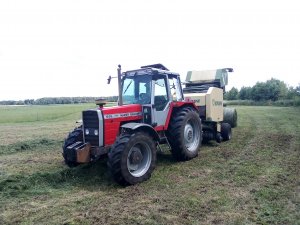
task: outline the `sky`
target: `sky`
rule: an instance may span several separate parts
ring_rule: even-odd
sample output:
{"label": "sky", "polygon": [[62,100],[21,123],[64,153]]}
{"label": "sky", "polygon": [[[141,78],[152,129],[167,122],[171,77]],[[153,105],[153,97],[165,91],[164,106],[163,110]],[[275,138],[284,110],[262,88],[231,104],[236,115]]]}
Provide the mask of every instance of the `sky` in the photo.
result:
{"label": "sky", "polygon": [[300,60],[300,4],[296,1],[265,1],[261,0],[243,1],[190,0],[180,1],[154,0],[150,1],[140,0],[53,0],[49,1],[31,0],[0,0],[0,100],[19,100],[46,97],[99,96],[117,95],[117,79],[112,80],[111,84],[107,85],[107,77],[117,75],[117,65],[121,63],[123,71],[136,69],[144,65],[161,63],[171,70],[180,74],[183,81],[188,70],[202,70],[232,67],[235,72],[230,74],[228,89],[232,87],[252,86],[259,81],[263,82],[273,77],[282,80],[290,86],[297,86],[300,82],[298,67]]}

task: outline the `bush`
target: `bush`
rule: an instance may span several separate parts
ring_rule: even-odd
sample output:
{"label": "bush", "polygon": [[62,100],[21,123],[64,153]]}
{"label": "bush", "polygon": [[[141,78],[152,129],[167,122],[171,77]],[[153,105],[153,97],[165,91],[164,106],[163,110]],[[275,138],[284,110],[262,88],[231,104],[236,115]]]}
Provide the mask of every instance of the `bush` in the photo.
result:
{"label": "bush", "polygon": [[293,106],[298,106],[299,108],[300,104],[300,96],[296,96],[293,101]]}
{"label": "bush", "polygon": [[300,105],[300,97],[297,97],[292,100],[287,100],[269,101],[262,101],[244,100],[240,100],[224,101],[224,105],[228,105],[226,106],[232,105],[257,106],[277,106],[288,107],[295,106],[299,107]]}

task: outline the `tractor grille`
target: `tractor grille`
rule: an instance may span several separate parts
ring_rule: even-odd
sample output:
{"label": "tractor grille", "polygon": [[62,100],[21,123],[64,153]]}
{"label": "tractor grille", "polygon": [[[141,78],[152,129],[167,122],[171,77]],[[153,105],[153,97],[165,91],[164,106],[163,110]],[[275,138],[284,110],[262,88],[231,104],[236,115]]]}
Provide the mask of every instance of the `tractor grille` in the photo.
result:
{"label": "tractor grille", "polygon": [[[92,146],[99,146],[99,135],[102,135],[102,131],[99,128],[99,120],[97,111],[87,110],[89,111],[83,111],[83,122],[84,130],[85,142],[89,142]],[[95,135],[93,131],[98,130],[98,135]],[[89,134],[86,134],[86,130],[88,129],[89,130]]]}

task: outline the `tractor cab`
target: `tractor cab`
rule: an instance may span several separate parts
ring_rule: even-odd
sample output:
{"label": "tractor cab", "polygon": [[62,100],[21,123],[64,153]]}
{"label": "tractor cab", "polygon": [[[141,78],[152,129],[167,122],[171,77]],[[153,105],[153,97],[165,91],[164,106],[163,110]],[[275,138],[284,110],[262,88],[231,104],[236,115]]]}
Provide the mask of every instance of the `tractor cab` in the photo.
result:
{"label": "tractor cab", "polygon": [[129,71],[122,73],[121,78],[119,105],[123,105],[138,104],[142,105],[143,122],[152,126],[162,126],[165,124],[169,110],[170,104],[173,101],[183,101],[183,95],[181,87],[179,74],[168,71],[167,68],[160,64],[154,64],[156,65],[143,66],[141,69]]}

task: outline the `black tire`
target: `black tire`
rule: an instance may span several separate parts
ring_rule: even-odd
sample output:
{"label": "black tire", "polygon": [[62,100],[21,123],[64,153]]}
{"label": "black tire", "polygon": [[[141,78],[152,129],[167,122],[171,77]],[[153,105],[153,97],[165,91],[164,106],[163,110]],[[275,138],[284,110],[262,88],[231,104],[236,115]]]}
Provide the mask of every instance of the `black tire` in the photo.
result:
{"label": "black tire", "polygon": [[121,185],[125,186],[127,185],[131,185],[142,182],[150,178],[153,171],[155,167],[156,161],[156,146],[154,141],[152,137],[147,134],[143,132],[137,132],[132,134],[126,133],[122,134],[119,136],[108,154],[108,166],[111,173],[115,181]]}
{"label": "black tire", "polygon": [[223,110],[223,122],[226,123],[230,124],[232,128],[238,127],[237,126],[237,112],[235,108],[224,107]]}
{"label": "black tire", "polygon": [[232,132],[231,125],[228,123],[222,123],[221,126],[221,135],[223,139],[223,141],[227,141],[231,139],[232,137]]}
{"label": "black tire", "polygon": [[74,167],[78,165],[79,165],[79,163],[68,160],[65,153],[68,146],[69,146],[74,143],[79,141],[83,141],[83,134],[82,127],[77,127],[79,128],[75,128],[72,132],[70,132],[68,136],[65,140],[63,146],[63,155],[66,166],[67,164],[70,167]]}
{"label": "black tire", "polygon": [[[171,151],[174,158],[180,161],[190,160],[191,159],[198,156],[198,151],[201,145],[202,139],[202,131],[201,120],[198,113],[194,109],[190,108],[183,108],[180,109],[172,115],[170,123],[168,129],[167,133],[167,137],[172,149]],[[190,138],[192,134],[192,139]]]}

